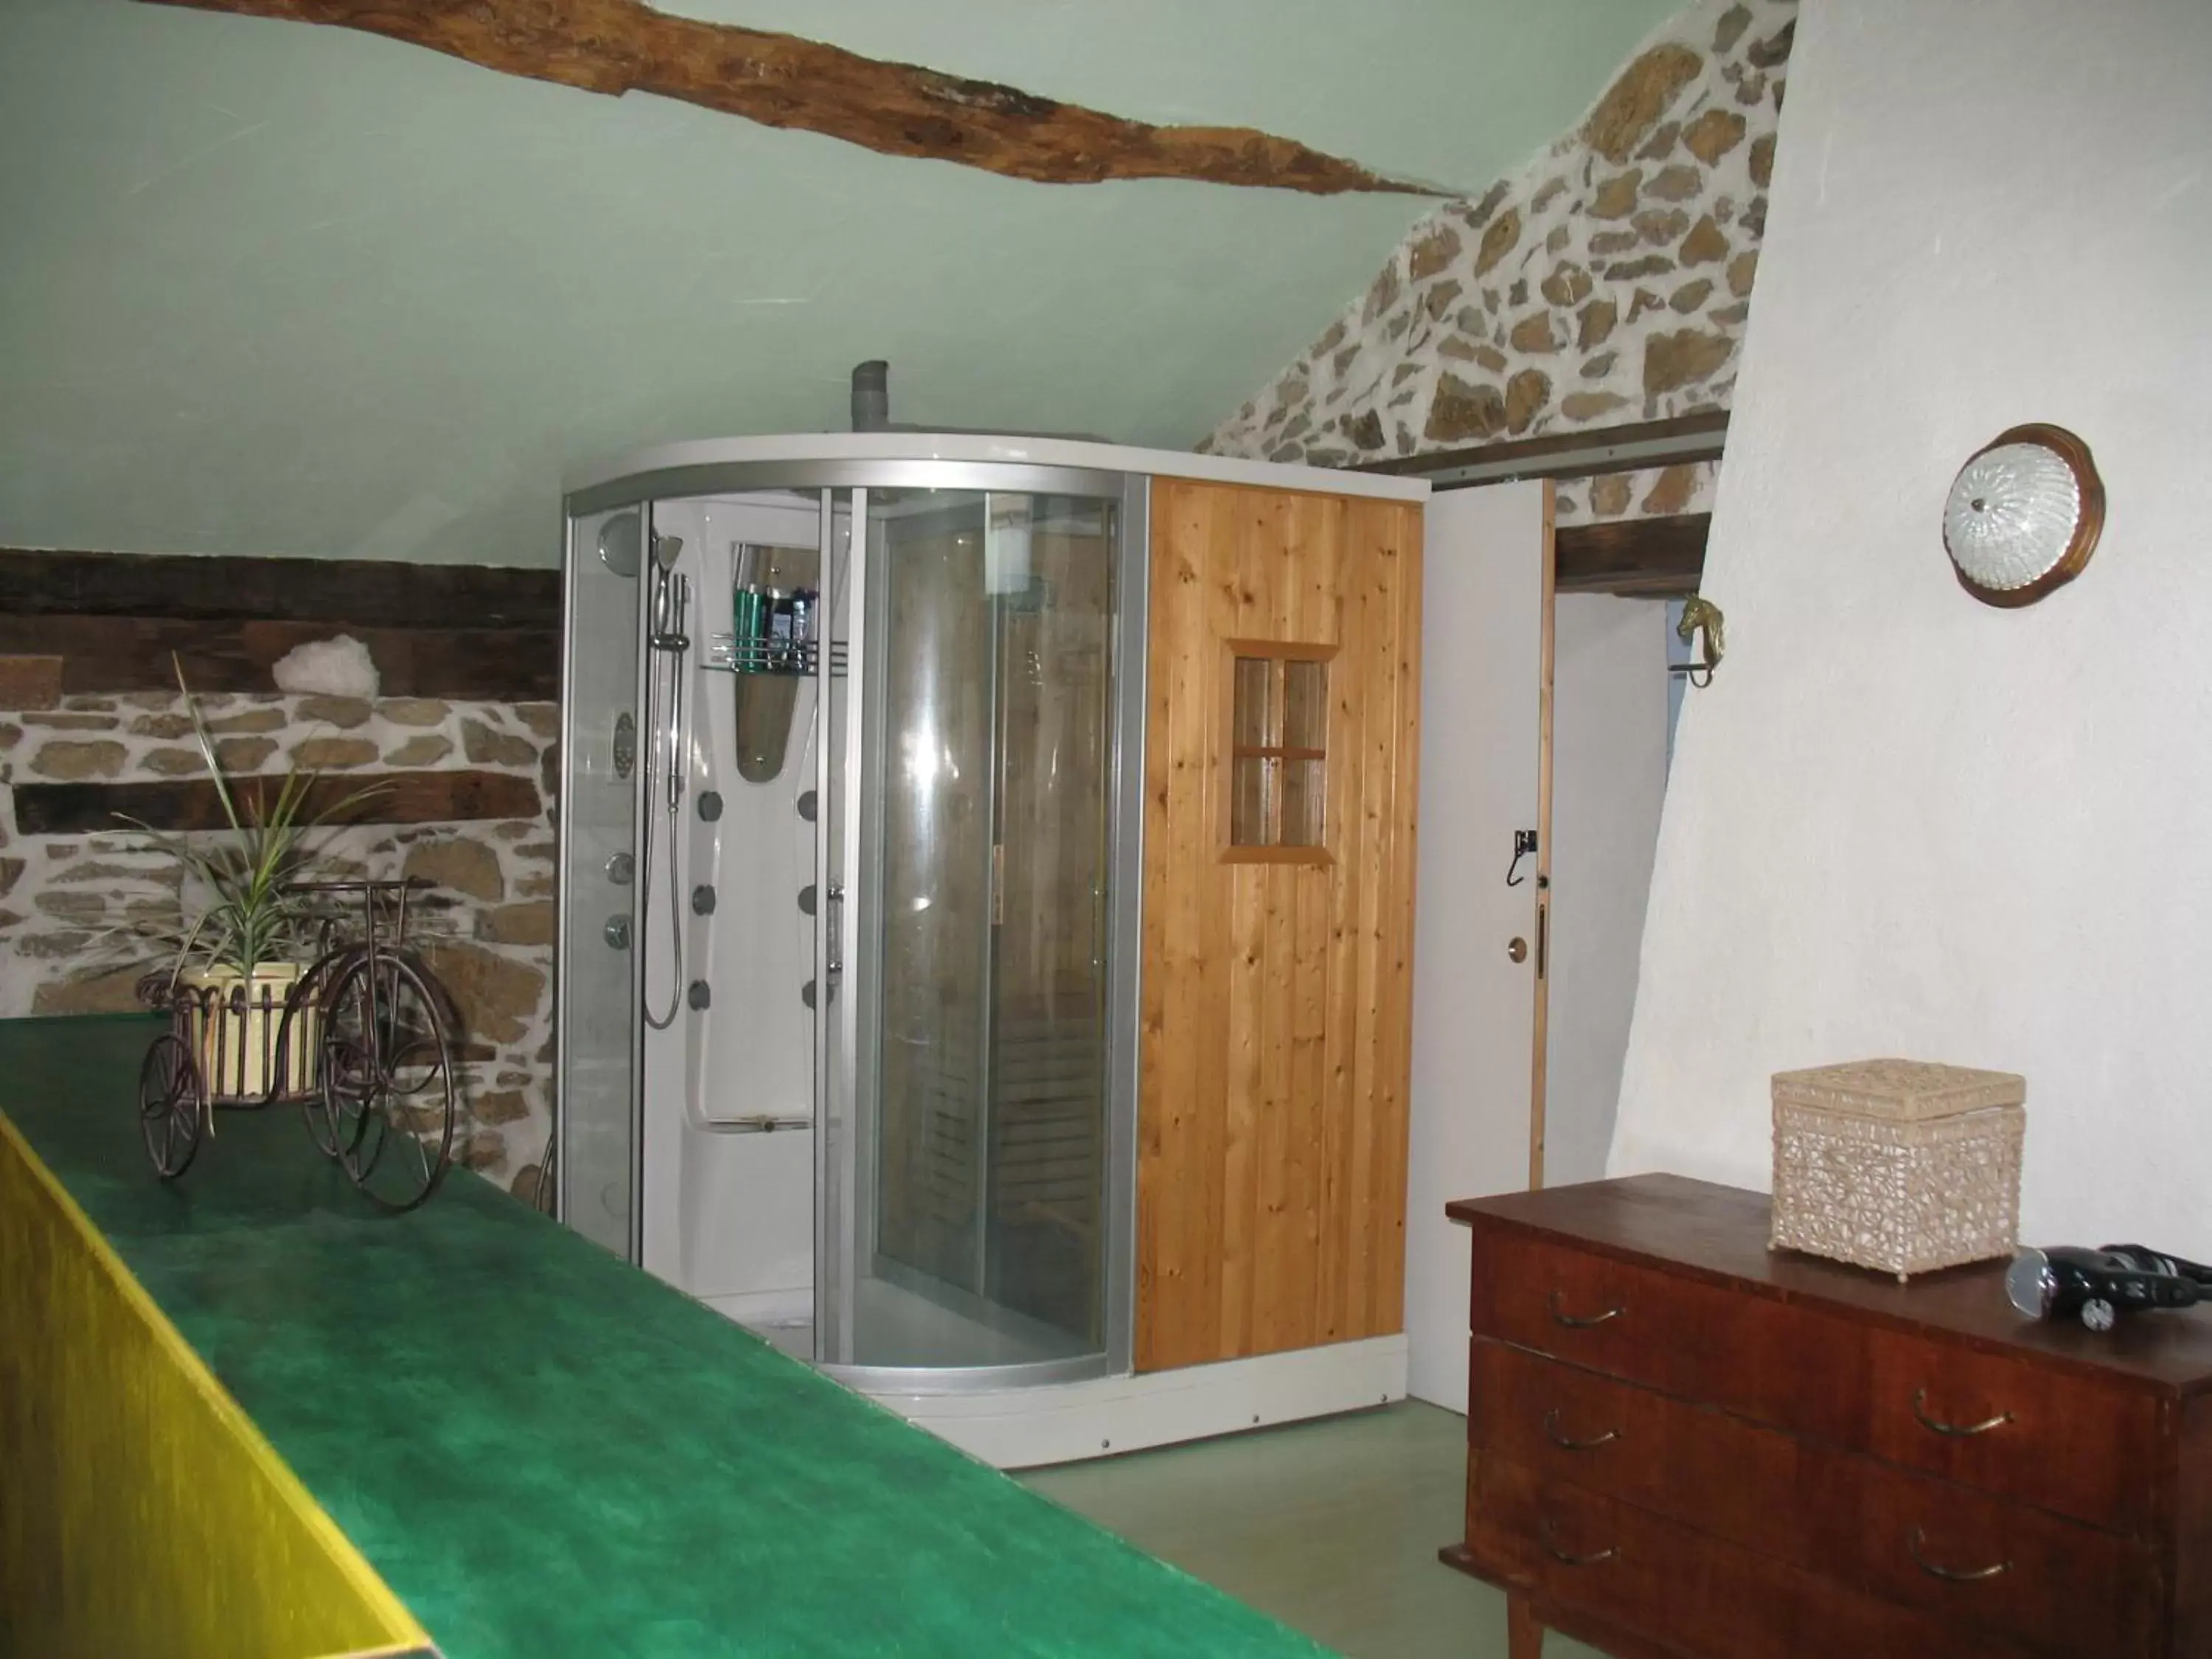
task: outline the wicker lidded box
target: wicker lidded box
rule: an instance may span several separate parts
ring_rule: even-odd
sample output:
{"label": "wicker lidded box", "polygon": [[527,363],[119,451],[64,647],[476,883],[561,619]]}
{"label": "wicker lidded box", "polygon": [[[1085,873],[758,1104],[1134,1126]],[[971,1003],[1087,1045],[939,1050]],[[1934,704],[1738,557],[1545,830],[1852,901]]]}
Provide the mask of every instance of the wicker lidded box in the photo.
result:
{"label": "wicker lidded box", "polygon": [[2025,1079],[2019,1075],[1886,1058],[1775,1074],[1772,1079],[1774,1161],[1771,1247],[1797,1250],[1894,1273],[1901,1283],[1913,1274],[2013,1254],[2016,1247],[2024,1123]]}

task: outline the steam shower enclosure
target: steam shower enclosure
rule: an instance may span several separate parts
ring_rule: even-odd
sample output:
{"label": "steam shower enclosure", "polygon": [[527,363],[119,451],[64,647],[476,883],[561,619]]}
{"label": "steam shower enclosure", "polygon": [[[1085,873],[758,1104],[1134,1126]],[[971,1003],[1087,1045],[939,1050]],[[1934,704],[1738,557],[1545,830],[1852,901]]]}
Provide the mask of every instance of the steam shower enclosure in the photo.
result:
{"label": "steam shower enclosure", "polygon": [[1420,483],[1047,440],[894,433],[684,443],[632,456],[568,481],[556,1042],[558,1211],[568,1225],[906,1415],[1003,1466],[1057,1461],[1378,1402],[1404,1392],[1401,1301]]}

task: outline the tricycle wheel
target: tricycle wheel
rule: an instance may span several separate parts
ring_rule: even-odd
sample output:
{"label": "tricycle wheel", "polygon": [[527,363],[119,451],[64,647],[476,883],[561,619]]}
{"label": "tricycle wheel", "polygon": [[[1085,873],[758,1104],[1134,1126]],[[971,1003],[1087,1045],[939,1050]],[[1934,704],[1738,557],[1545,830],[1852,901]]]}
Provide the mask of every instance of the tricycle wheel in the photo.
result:
{"label": "tricycle wheel", "polygon": [[301,1000],[300,1016],[303,1024],[312,1018],[320,1025],[315,1042],[314,1087],[301,1103],[303,1118],[313,1142],[323,1155],[334,1160],[339,1157],[341,1131],[336,1114],[341,1095],[333,1091],[325,1072],[334,1054],[328,1039],[328,1015],[337,1005],[336,987],[344,979],[347,965],[342,957],[331,956],[317,962],[296,993]]}
{"label": "tricycle wheel", "polygon": [[324,1108],[339,1162],[356,1187],[380,1205],[395,1212],[414,1208],[433,1194],[448,1166],[454,1127],[457,1088],[440,1000],[434,985],[411,961],[393,953],[362,959],[341,975],[326,1006],[320,1070]]}
{"label": "tricycle wheel", "polygon": [[205,1097],[198,1067],[188,1046],[173,1032],[155,1037],[142,1062],[138,1103],[142,1133],[150,1158],[161,1179],[172,1180],[184,1174],[199,1147],[206,1115]]}

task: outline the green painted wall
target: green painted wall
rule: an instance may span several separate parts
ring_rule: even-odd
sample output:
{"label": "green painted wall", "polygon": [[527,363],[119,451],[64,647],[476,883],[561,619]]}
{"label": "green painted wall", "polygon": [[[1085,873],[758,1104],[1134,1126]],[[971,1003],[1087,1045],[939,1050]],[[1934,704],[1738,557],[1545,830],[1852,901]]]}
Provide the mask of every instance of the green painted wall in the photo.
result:
{"label": "green painted wall", "polygon": [[[494,75],[424,51],[345,32],[105,0],[0,1],[0,544],[538,564],[556,561],[558,472],[576,460],[670,438],[842,428],[850,363],[890,358],[895,419],[1094,432],[1121,441],[1185,447],[1308,343],[1425,209],[1419,198],[1330,198],[1168,183],[1048,187],[872,153],[647,97],[614,100]],[[1664,0],[1129,0],[1080,7],[1018,0],[715,0],[688,9],[1152,118],[1257,125],[1380,167],[1477,191],[1569,127],[1669,7]]]}

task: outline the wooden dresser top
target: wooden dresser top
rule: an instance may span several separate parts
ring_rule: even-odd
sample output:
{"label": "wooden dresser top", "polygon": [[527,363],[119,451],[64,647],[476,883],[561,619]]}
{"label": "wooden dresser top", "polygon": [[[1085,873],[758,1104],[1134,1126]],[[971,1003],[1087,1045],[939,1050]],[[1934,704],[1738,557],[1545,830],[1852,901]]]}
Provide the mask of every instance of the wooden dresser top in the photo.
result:
{"label": "wooden dresser top", "polygon": [[2151,1384],[2181,1395],[2212,1391],[2212,1308],[2124,1316],[2115,1330],[2099,1335],[2071,1320],[2046,1323],[2024,1318],[2011,1307],[2003,1291],[2004,1261],[1993,1261],[1917,1277],[1908,1286],[1872,1272],[1789,1252],[1768,1251],[1770,1203],[1765,1195],[1674,1176],[1651,1175],[1451,1202],[1446,1213],[1462,1224],[1502,1224],[1599,1254],[1735,1286],[1781,1301],[1830,1304],[1863,1318],[1917,1333],[1942,1334],[1983,1349],[2022,1355],[2056,1367]]}

